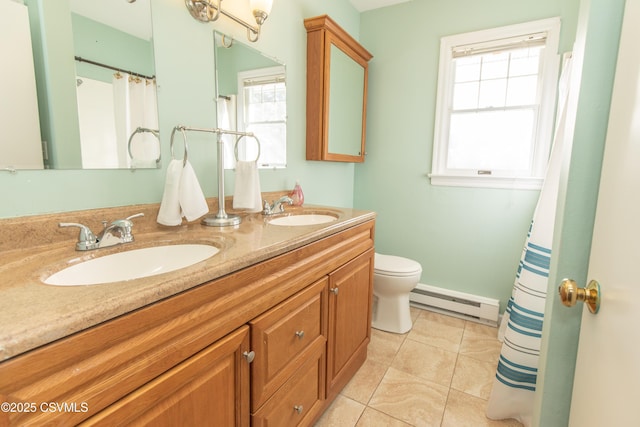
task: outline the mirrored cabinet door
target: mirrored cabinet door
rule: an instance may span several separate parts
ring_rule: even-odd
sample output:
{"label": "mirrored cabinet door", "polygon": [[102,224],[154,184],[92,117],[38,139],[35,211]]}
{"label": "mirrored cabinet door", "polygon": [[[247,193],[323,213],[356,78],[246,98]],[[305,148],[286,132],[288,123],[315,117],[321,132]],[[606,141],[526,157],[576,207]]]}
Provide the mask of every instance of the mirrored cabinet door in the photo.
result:
{"label": "mirrored cabinet door", "polygon": [[320,160],[350,162],[363,162],[365,153],[365,140],[368,64],[372,55],[328,16],[324,15],[304,20],[307,34],[307,160]]}

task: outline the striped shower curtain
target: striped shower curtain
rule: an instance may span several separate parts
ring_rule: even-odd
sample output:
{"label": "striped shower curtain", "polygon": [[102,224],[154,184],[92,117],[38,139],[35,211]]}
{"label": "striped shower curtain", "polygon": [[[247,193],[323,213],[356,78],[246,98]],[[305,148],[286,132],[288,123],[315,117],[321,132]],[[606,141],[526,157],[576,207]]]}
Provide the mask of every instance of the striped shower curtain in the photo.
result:
{"label": "striped shower curtain", "polygon": [[527,426],[531,425],[546,296],[547,290],[560,172],[564,139],[565,113],[571,66],[570,59],[565,59],[559,85],[558,108],[553,146],[544,182],[528,233],[516,275],[513,291],[502,320],[499,336],[503,342],[493,387],[486,410],[487,417],[491,419],[515,418]]}

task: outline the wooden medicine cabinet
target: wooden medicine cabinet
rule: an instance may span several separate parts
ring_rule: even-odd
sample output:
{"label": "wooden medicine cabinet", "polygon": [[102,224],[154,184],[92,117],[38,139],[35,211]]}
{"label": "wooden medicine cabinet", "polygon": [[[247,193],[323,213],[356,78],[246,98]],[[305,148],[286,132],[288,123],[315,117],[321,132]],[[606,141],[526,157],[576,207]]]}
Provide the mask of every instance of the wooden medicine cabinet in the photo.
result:
{"label": "wooden medicine cabinet", "polygon": [[304,19],[304,24],[307,31],[307,113],[306,156],[307,160],[317,160],[351,162],[364,162],[366,118],[368,63],[372,55],[327,15]]}

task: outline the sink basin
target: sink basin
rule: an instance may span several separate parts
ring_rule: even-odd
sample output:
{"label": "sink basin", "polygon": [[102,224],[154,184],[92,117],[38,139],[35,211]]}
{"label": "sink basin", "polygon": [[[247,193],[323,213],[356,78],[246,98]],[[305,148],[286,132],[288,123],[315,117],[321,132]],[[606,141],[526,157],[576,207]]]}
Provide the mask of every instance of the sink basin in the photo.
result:
{"label": "sink basin", "polygon": [[269,220],[269,224],[281,226],[304,226],[322,224],[332,222],[337,220],[337,217],[332,215],[311,213],[309,214],[297,214],[286,216],[276,218]]}
{"label": "sink basin", "polygon": [[120,252],[85,261],[68,267],[50,276],[42,282],[46,284],[62,286],[93,285],[138,279],[169,272],[184,268],[210,258],[220,251],[217,247],[205,244],[178,244],[151,247]]}

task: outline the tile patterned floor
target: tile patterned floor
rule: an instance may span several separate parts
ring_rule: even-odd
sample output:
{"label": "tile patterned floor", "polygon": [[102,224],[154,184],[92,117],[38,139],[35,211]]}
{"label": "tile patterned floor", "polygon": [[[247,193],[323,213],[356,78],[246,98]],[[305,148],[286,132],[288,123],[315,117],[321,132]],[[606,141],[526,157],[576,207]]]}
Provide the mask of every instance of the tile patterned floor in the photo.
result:
{"label": "tile patterned floor", "polygon": [[501,346],[496,337],[497,329],[472,322],[411,307],[414,328],[408,333],[401,335],[383,332],[373,329],[366,362],[317,423],[314,427],[379,427],[436,426],[447,427],[522,426],[516,420],[494,421],[485,418],[484,407],[490,394]]}

